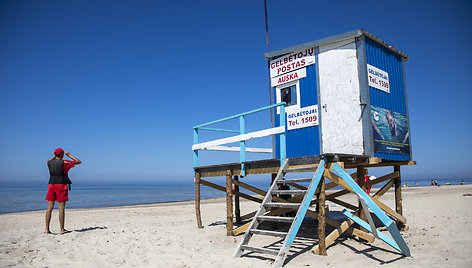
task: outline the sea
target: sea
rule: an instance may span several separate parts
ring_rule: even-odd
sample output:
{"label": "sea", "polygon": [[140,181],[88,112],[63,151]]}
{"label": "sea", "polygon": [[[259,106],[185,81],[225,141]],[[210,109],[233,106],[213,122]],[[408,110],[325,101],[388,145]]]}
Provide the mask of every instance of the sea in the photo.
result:
{"label": "sea", "polygon": [[[83,182],[76,180],[72,185],[72,189],[69,193],[69,200],[66,207],[77,209],[107,207],[158,203],[194,200],[195,187],[193,180],[176,182],[168,181],[146,182],[109,182],[105,183],[91,182]],[[0,181],[0,214],[44,210],[46,209],[47,205],[45,198],[47,191],[48,183],[33,181],[9,181],[5,182]],[[206,199],[224,197],[226,193],[201,185],[201,198]],[[472,179],[440,179],[439,184],[444,186],[449,185],[457,185],[461,183],[468,184],[472,184]],[[431,180],[427,179],[421,180],[411,180],[405,179],[402,183],[408,183],[409,187],[415,187],[416,183],[420,186],[431,186]],[[260,180],[256,181],[245,181],[251,185],[265,191],[270,187],[268,181]],[[223,186],[225,182],[224,178],[217,178],[209,180]],[[241,188],[241,192],[248,194],[255,194],[253,193]],[[377,186],[381,187],[382,183]]]}

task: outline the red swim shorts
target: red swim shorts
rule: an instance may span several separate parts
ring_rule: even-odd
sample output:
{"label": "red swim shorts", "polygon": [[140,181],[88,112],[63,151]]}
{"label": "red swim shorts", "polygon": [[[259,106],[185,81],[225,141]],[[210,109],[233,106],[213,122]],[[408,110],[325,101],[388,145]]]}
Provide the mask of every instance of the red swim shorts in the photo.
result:
{"label": "red swim shorts", "polygon": [[61,202],[68,201],[68,189],[66,184],[49,184],[46,199],[48,201],[54,201]]}

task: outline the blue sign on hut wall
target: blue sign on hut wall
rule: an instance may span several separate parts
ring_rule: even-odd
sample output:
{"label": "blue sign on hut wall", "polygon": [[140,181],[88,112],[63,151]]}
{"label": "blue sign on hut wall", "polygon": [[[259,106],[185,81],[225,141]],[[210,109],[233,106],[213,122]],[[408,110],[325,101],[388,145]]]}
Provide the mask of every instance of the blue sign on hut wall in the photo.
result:
{"label": "blue sign on hut wall", "polygon": [[[287,158],[331,154],[365,155],[390,160],[407,161],[411,159],[410,133],[403,63],[408,60],[408,56],[363,30],[356,30],[350,32],[264,54],[268,60],[271,80],[271,104],[283,102],[287,102],[286,113],[286,148]],[[277,127],[280,114],[278,110],[272,115],[272,124]],[[279,138],[275,138],[276,150],[275,157],[280,158]]]}

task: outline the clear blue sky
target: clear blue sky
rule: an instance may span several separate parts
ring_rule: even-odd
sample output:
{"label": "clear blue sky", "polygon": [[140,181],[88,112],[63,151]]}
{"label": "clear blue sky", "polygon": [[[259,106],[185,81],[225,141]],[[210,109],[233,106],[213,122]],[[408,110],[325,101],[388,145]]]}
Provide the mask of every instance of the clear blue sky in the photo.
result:
{"label": "clear blue sky", "polygon": [[[83,161],[84,165],[74,170],[73,178],[98,181],[129,180],[192,180],[192,126],[263,106],[269,104],[265,39],[263,1],[24,1],[0,1],[0,180],[48,180],[46,162],[55,147],[62,147]],[[411,60],[405,64],[410,113],[413,157],[419,165],[404,169],[404,176],[426,178],[472,177],[471,152],[472,112],[471,53],[472,3],[468,1],[269,1],[268,6],[271,51],[356,29],[363,28],[409,55]],[[256,124],[264,128],[270,124],[270,118],[258,119]],[[207,163],[221,158],[205,153]]]}

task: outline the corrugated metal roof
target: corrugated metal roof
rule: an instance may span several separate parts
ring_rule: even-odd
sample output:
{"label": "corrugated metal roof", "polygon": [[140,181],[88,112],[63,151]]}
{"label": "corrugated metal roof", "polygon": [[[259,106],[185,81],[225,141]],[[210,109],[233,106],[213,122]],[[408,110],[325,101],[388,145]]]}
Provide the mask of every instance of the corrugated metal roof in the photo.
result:
{"label": "corrugated metal roof", "polygon": [[347,39],[359,37],[363,35],[370,38],[374,40],[386,48],[401,56],[404,61],[407,61],[409,58],[409,56],[402,52],[401,52],[394,47],[390,46],[379,38],[369,33],[363,29],[356,30],[340,34],[317,40],[278,50],[270,52],[264,53],[264,57],[269,60],[276,57],[290,53],[296,51],[312,47],[317,47],[331,43],[341,41]]}

